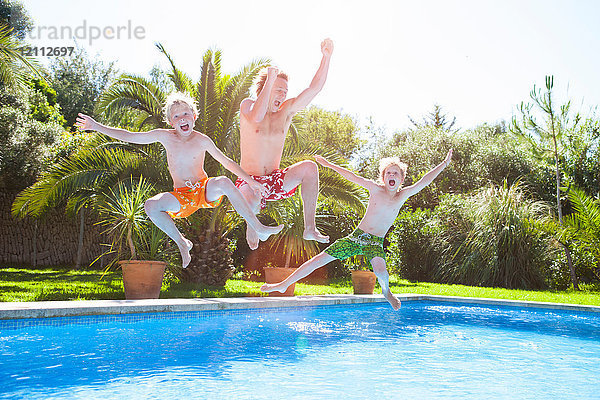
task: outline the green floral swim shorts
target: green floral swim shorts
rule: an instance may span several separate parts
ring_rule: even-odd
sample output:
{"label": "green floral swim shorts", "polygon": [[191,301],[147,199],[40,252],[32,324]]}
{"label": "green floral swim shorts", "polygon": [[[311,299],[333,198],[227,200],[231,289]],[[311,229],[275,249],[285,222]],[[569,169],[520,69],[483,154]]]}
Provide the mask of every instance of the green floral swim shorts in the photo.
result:
{"label": "green floral swim shorts", "polygon": [[383,247],[384,238],[378,237],[363,231],[357,228],[354,232],[344,238],[338,240],[324,250],[324,252],[338,259],[343,260],[353,256],[363,254],[369,262],[375,257],[382,257],[385,261],[385,253]]}

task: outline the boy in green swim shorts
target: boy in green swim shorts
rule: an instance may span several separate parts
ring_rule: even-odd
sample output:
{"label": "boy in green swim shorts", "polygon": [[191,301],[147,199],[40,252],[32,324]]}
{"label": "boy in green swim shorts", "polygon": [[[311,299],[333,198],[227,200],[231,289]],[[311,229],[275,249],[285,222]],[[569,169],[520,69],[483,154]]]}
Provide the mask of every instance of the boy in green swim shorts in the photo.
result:
{"label": "boy in green swim shorts", "polygon": [[380,183],[359,176],[348,170],[332,163],[320,156],[315,156],[316,161],[321,165],[332,169],[350,181],[362,186],[369,191],[369,199],[367,209],[356,230],[346,237],[338,240],[318,255],[307,261],[283,281],[275,284],[266,284],[261,287],[261,291],[268,292],[278,291],[283,293],[290,285],[307,276],[315,270],[336,259],[342,260],[361,253],[369,260],[382,288],[383,295],[395,310],[400,309],[400,302],[392,293],[389,287],[389,275],[386,268],[385,255],[383,248],[383,241],[385,236],[397,217],[400,209],[408,198],[416,194],[432,182],[450,163],[452,155],[451,149],[444,161],[431,170],[416,183],[406,188],[401,187],[405,178],[407,166],[397,158],[388,158],[380,160]]}

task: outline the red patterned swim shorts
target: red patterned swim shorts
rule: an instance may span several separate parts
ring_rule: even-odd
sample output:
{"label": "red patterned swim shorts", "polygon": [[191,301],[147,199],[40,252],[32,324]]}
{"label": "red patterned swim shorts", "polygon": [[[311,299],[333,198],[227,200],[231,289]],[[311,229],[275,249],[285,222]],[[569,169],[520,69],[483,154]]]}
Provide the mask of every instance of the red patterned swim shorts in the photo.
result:
{"label": "red patterned swim shorts", "polygon": [[[283,185],[284,178],[288,168],[282,170],[278,169],[268,175],[262,176],[249,175],[255,180],[263,185],[267,189],[266,194],[261,199],[261,209],[265,209],[267,200],[274,201],[292,197],[297,189],[297,186],[288,192],[284,192]],[[241,188],[242,186],[247,185],[247,182],[239,178],[238,178],[235,184],[236,188]]]}

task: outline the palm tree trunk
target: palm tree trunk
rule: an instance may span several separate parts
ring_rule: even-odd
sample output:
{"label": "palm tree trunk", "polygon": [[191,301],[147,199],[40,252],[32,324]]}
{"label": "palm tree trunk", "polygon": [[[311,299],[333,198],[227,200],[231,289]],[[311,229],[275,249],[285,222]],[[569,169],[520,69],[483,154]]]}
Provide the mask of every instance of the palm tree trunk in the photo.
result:
{"label": "palm tree trunk", "polygon": [[136,253],[134,244],[132,238],[132,230],[131,226],[128,227],[127,236],[127,242],[130,248],[131,254],[131,259],[136,259]]}
{"label": "palm tree trunk", "polygon": [[286,260],[285,267],[288,268],[289,268],[291,261],[291,246],[286,246],[288,247],[286,251]]}

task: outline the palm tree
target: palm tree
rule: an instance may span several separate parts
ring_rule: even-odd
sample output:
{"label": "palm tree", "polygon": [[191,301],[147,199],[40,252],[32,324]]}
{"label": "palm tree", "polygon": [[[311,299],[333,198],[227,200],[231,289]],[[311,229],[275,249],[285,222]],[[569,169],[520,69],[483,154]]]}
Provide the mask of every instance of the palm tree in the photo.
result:
{"label": "palm tree", "polygon": [[[170,69],[167,73],[170,89],[186,93],[195,99],[198,106],[198,117],[195,124],[195,129],[208,135],[220,149],[230,156],[239,153],[239,140],[237,114],[241,101],[248,96],[254,78],[260,69],[267,65],[270,60],[262,59],[254,61],[245,66],[236,74],[232,76],[223,73],[221,67],[221,51],[208,50],[203,57],[200,78],[196,84],[187,74],[178,69],[170,55],[161,44],[157,44],[157,48],[169,61]],[[184,280],[195,282],[202,281],[209,284],[223,285],[230,276],[233,270],[225,265],[231,265],[227,235],[229,229],[226,224],[218,223],[227,220],[227,207],[221,206],[215,210],[179,223],[180,227],[194,244],[193,259],[187,269],[179,274]],[[108,118],[133,110],[137,110],[136,129],[164,126],[163,107],[167,94],[162,87],[140,76],[124,75],[101,96],[98,106],[99,110]],[[205,162],[205,170],[209,176],[229,174],[221,165],[209,157]]]}

